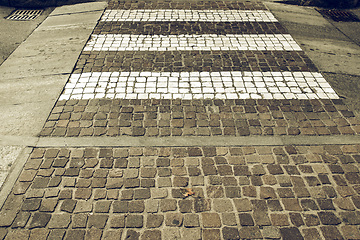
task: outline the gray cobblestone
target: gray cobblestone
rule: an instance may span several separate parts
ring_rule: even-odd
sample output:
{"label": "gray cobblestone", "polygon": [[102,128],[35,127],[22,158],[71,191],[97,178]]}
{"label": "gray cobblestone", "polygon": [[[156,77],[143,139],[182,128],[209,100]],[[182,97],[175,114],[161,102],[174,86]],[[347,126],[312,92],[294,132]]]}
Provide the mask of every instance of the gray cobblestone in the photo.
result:
{"label": "gray cobblestone", "polygon": [[[355,175],[345,175],[351,173],[357,173],[358,168],[354,162],[343,156],[357,156],[353,149],[360,149],[357,144],[352,147],[340,148],[301,146],[283,147],[279,146],[224,148],[217,148],[218,157],[188,157],[188,148],[156,148],[152,150],[169,159],[169,166],[163,167],[163,174],[170,170],[186,167],[186,172],[179,172],[184,179],[195,177],[204,177],[204,186],[191,186],[194,195],[184,197],[182,187],[157,185],[159,178],[170,180],[176,176],[158,177],[152,173],[143,179],[140,171],[136,178],[127,178],[136,182],[122,185],[122,170],[134,170],[138,168],[118,168],[114,165],[110,168],[91,167],[88,173],[74,177],[77,184],[58,189],[25,188],[16,195],[10,195],[0,214],[10,213],[9,217],[1,218],[2,229],[30,229],[29,236],[37,237],[42,230],[52,236],[56,233],[65,238],[70,237],[97,236],[102,232],[102,237],[109,230],[120,231],[124,228],[134,228],[133,232],[125,231],[124,235],[141,238],[146,230],[146,237],[158,235],[160,230],[163,239],[176,236],[191,236],[195,239],[218,239],[220,235],[226,238],[280,238],[284,236],[311,238],[323,235],[330,236],[324,231],[330,231],[334,236],[351,238],[359,235],[357,228],[360,222],[357,210],[360,206],[357,184]],[[276,164],[264,162],[260,168],[257,163],[246,163],[247,168],[227,160],[233,155],[237,157],[265,154],[271,153],[281,157]],[[203,166],[229,165],[236,171],[223,176],[216,172],[216,175],[206,175]],[[306,162],[299,164],[293,161],[293,157],[299,155],[308,156],[309,153],[320,156],[315,162]],[[105,187],[92,190],[81,185],[82,180],[102,179],[96,186],[103,182]],[[142,148],[129,152],[143,160],[146,150]],[[136,184],[145,180],[153,180],[154,185],[145,188]],[[205,147],[192,150],[191,155],[205,154]],[[96,148],[86,153],[90,156],[100,154],[102,148]],[[258,186],[252,181],[253,176],[261,178],[262,184]],[[121,170],[120,174],[111,173],[114,169]],[[182,160],[174,158],[172,154],[180,155]],[[351,149],[351,154],[346,153],[341,149]],[[119,152],[116,147],[112,153]],[[245,174],[239,174],[243,169]],[[150,228],[156,232],[149,232]],[[311,177],[316,176],[317,181]]]}

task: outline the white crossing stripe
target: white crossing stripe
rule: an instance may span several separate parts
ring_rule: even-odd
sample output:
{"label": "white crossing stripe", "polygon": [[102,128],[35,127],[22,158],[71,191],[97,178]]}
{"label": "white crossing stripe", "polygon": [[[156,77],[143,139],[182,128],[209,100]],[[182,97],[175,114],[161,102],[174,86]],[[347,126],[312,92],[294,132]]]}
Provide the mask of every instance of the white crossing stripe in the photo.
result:
{"label": "white crossing stripe", "polygon": [[166,9],[160,10],[142,9],[140,10],[106,10],[103,15],[101,21],[190,21],[213,22],[231,22],[235,21],[242,22],[277,22],[276,18],[275,18],[271,12],[264,10],[186,10]]}
{"label": "white crossing stripe", "polygon": [[217,51],[236,50],[234,51],[254,50],[261,51],[266,50],[289,51],[301,51],[300,47],[291,36],[290,34],[234,34],[220,35],[214,34],[192,35],[140,35],[118,34],[106,34],[102,35],[92,35],[91,39],[87,44],[83,51],[183,51],[194,50]]}
{"label": "white crossing stripe", "polygon": [[107,98],[113,99],[117,98],[122,99],[205,99],[338,99],[339,97],[319,72],[246,72],[234,71],[232,72],[91,72],[79,74],[72,74],[69,81],[66,85],[63,93],[59,100]]}

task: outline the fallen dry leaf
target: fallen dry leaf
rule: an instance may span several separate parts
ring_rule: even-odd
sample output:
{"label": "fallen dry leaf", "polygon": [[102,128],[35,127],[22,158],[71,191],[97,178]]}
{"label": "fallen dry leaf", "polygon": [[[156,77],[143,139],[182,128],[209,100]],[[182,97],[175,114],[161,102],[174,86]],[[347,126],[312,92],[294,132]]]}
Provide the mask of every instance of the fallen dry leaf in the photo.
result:
{"label": "fallen dry leaf", "polygon": [[194,193],[193,190],[190,188],[184,188],[180,189],[180,190],[184,197],[186,197],[190,196],[195,195],[195,191]]}

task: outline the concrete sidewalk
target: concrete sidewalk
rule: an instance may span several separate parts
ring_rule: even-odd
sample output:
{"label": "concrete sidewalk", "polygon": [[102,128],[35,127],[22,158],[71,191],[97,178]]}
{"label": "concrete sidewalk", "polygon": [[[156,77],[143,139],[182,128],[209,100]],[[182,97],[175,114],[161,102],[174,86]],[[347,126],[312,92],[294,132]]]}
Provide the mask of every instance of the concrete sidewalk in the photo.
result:
{"label": "concrete sidewalk", "polygon": [[[1,181],[2,185],[9,170],[9,166],[13,165],[9,177],[15,180],[31,149],[26,147],[36,146],[37,137],[43,126],[48,114],[51,110],[69,77],[83,47],[106,6],[106,2],[96,2],[56,8],[50,15],[7,59],[0,67],[0,87],[1,117],[0,137],[2,165]],[[14,161],[18,157],[23,160]],[[6,196],[1,194],[3,201]],[[9,183],[9,189],[13,183]],[[5,185],[2,189],[7,189]]]}
{"label": "concrete sidewalk", "polygon": [[[0,122],[0,168],[12,165],[11,170],[2,171],[3,178],[9,173],[0,191],[0,239],[245,239],[359,239],[360,179],[360,121],[359,88],[360,68],[359,23],[336,23],[321,16],[314,8],[289,5],[266,1],[203,1],[164,2],[160,1],[109,1],[71,5],[56,8],[0,67]],[[61,99],[64,87],[71,76],[99,72],[177,72],[174,68],[186,72],[225,72],[229,63],[238,72],[247,72],[253,69],[280,69],[272,72],[300,71],[317,72],[322,74],[341,99],[194,99],[190,100],[176,99]],[[290,34],[304,51],[294,52],[271,51],[263,56],[261,51],[251,51],[244,58],[239,51],[214,53],[174,51],[170,55],[164,51],[141,52],[131,51],[84,51],[84,46],[94,39],[90,34],[161,34],[173,36],[177,34],[211,34],[214,30],[227,33],[258,34]],[[132,22],[128,25],[123,23],[99,21],[104,10],[145,9],[211,9],[270,10],[280,23],[227,24],[194,23],[190,26],[180,22],[172,28],[158,22]],[[254,62],[255,56],[270,61]],[[201,59],[220,64],[206,65]],[[104,81],[117,81],[105,76]],[[182,62],[178,67],[175,63],[180,58]]]}

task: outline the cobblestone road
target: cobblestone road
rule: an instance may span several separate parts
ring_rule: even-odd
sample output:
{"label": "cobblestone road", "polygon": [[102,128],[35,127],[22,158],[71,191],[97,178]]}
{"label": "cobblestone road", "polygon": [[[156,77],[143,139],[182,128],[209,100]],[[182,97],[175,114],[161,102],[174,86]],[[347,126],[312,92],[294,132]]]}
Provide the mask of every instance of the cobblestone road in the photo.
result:
{"label": "cobblestone road", "polygon": [[[261,2],[229,1],[175,2],[167,1],[121,1],[111,1],[85,47],[64,90],[49,116],[40,135],[41,139],[96,137],[100,139],[128,136],[166,138],[196,136],[216,136],[225,138],[229,136],[319,136],[340,137],[360,134],[360,122],[342,101],[300,47]],[[0,239],[225,239],[360,239],[359,227],[360,223],[360,145],[334,145],[235,146],[147,147],[38,147],[34,149],[0,213]]]}

